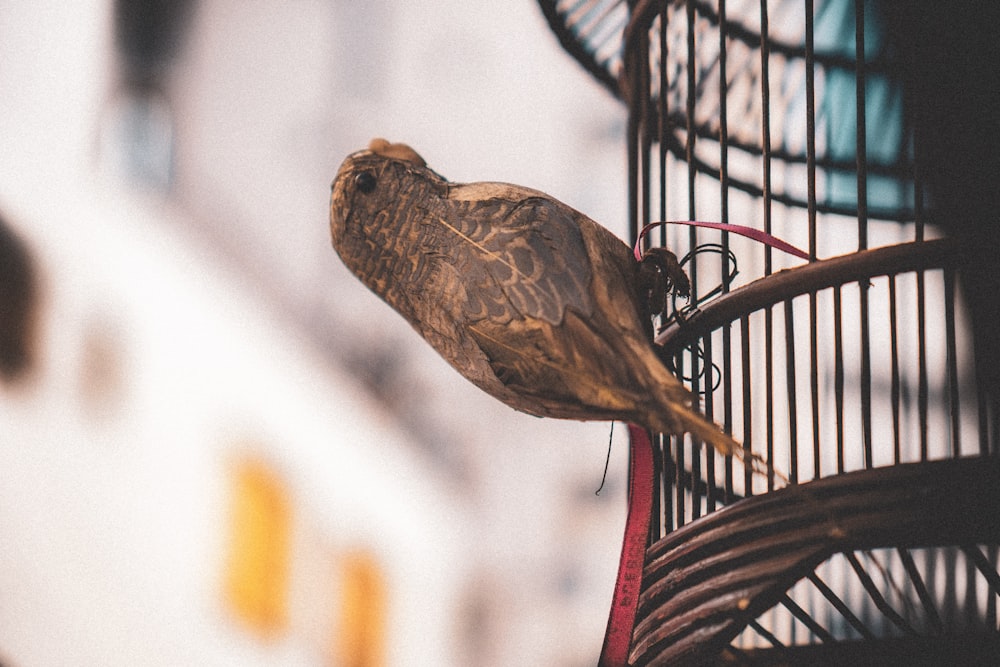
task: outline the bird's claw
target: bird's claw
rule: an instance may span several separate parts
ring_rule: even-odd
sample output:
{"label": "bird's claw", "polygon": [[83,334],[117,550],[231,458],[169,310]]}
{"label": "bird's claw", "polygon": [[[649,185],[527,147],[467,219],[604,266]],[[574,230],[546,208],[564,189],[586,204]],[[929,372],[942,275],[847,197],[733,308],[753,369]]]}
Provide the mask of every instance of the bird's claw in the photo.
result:
{"label": "bird's claw", "polygon": [[644,321],[656,316],[665,315],[668,303],[668,296],[673,293],[686,298],[690,296],[690,282],[675,254],[665,248],[655,247],[646,250],[640,262],[638,282],[640,301],[647,316]]}

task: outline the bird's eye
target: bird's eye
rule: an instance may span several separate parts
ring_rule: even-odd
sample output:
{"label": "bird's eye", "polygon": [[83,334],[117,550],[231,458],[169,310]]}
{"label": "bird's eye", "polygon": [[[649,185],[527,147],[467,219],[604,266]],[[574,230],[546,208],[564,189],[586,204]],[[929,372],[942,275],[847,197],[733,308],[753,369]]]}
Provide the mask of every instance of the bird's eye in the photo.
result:
{"label": "bird's eye", "polygon": [[365,171],[358,174],[355,178],[355,184],[359,191],[365,194],[371,193],[376,188],[376,178],[370,171]]}

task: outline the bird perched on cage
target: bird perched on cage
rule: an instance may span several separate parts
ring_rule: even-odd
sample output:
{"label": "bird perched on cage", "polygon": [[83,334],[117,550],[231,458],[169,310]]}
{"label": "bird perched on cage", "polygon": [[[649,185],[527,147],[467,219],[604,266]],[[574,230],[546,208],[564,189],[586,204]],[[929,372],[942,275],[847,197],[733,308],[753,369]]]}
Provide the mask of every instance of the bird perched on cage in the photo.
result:
{"label": "bird perched on cage", "polygon": [[463,376],[510,407],[533,415],[582,420],[621,420],[673,435],[688,432],[725,454],[741,453],[734,441],[696,409],[694,397],[660,361],[649,340],[649,313],[663,307],[666,290],[687,291],[688,280],[672,255],[663,250],[648,256],[648,261],[636,262],[629,247],[608,230],[568,206],[537,190],[501,183],[453,184],[427,167],[425,161],[410,147],[377,139],[366,149],[347,156],[332,185],[330,220],[333,246],[345,264],[361,281],[397,311]]}

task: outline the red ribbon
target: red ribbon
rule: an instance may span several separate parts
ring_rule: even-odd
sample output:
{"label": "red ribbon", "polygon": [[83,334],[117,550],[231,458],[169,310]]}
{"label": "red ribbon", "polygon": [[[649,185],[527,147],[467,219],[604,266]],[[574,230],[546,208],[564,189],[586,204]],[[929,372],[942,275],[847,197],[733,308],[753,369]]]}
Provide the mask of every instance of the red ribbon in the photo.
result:
{"label": "red ribbon", "polygon": [[643,568],[652,508],[654,476],[652,443],[648,431],[639,426],[630,424],[628,428],[630,440],[630,460],[628,506],[621,556],[599,667],[624,667],[627,663],[641,586]]}
{"label": "red ribbon", "polygon": [[[641,587],[648,532],[652,509],[653,486],[655,482],[652,444],[648,430],[631,423],[628,427],[630,439],[630,462],[628,508],[620,561],[599,667],[626,667]],[[651,229],[667,224],[680,224],[709,228],[738,234],[806,260],[811,259],[807,253],[767,233],[750,227],[724,223],[692,221],[662,221],[648,224],[640,231],[634,250],[635,260],[642,261],[641,242]]]}
{"label": "red ribbon", "polygon": [[642,240],[651,230],[658,226],[669,224],[677,224],[715,229],[729,232],[749,238],[802,259],[810,259],[809,254],[780,239],[760,230],[751,227],[726,223],[683,220],[663,221],[649,223],[640,231],[636,244],[633,250],[634,257],[638,262],[643,258],[640,248]]}

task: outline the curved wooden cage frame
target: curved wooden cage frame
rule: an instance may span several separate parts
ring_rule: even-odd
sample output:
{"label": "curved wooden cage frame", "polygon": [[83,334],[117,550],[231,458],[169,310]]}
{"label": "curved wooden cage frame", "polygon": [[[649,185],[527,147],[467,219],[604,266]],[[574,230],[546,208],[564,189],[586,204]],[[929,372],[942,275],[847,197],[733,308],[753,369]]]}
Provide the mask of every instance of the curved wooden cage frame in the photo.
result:
{"label": "curved wooden cage frame", "polygon": [[[999,580],[1000,490],[998,393],[982,371],[993,344],[973,331],[963,289],[982,277],[968,259],[968,247],[932,225],[922,141],[901,83],[899,105],[873,99],[895,86],[900,66],[880,38],[870,3],[832,0],[764,0],[750,15],[730,15],[752,3],[712,1],[538,0],[563,47],[628,107],[629,202],[633,239],[648,222],[677,217],[749,224],[808,248],[809,261],[791,263],[769,248],[755,247],[724,233],[686,229],[662,233],[657,241],[687,259],[693,298],[661,322],[656,339],[663,359],[701,396],[703,410],[767,465],[765,475],[686,438],[660,437],[656,448],[658,490],[633,641],[630,664],[833,664],[991,660],[1000,656]],[[820,27],[837,10],[848,29],[841,49],[816,44]],[[897,114],[898,137],[892,151],[875,147],[871,125]],[[854,128],[851,146],[831,139],[831,126]]]}

